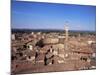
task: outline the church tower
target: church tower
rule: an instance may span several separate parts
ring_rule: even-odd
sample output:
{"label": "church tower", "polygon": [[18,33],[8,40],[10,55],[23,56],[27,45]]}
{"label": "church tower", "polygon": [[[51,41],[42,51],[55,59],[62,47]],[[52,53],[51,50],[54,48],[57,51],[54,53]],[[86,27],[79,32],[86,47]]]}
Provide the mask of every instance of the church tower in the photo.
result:
{"label": "church tower", "polygon": [[68,44],[67,46],[68,40],[68,26],[66,24],[64,28],[65,32],[65,40],[64,44],[65,46],[65,50],[68,50]]}
{"label": "church tower", "polygon": [[65,32],[65,36],[64,47],[65,54],[63,55],[66,57],[68,57],[69,50],[68,49],[68,25],[65,25],[64,28]]}

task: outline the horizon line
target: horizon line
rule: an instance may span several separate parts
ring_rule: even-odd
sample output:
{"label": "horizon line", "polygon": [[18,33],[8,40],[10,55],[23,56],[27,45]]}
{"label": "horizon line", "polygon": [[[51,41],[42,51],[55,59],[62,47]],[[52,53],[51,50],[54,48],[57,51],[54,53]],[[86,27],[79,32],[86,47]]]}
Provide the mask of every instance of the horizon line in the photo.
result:
{"label": "horizon line", "polygon": [[[33,28],[11,28],[11,30],[15,29],[20,30],[66,30],[64,29],[53,29],[47,28],[49,29],[45,28],[44,29],[40,28],[35,29]],[[96,30],[81,30],[71,29],[67,29],[70,31],[95,31],[96,33]]]}

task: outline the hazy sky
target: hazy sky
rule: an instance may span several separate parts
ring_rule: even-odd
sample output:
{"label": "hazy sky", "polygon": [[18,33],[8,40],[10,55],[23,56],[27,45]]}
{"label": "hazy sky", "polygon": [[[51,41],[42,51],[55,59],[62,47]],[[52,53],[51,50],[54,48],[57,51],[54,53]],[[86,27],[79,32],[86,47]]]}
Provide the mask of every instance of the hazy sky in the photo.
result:
{"label": "hazy sky", "polygon": [[79,5],[63,4],[47,3],[31,2],[14,1],[12,1],[12,5],[11,7],[12,15],[11,13],[12,19],[12,20],[11,24],[12,28],[18,28],[35,29],[64,29],[64,26],[67,21],[68,23],[69,29],[72,30],[93,30],[93,31],[95,30],[96,11],[96,7],[94,6],[87,6]]}

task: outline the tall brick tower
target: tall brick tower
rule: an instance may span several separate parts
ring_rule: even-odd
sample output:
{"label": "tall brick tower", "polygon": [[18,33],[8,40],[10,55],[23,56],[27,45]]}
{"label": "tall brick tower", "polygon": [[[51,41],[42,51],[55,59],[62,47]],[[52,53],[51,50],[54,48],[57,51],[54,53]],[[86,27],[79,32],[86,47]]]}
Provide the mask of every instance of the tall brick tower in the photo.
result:
{"label": "tall brick tower", "polygon": [[65,28],[65,44],[64,42],[65,46],[65,50],[69,49],[67,48],[68,38],[68,26],[66,24],[64,28]]}
{"label": "tall brick tower", "polygon": [[64,45],[65,55],[64,53],[65,57],[68,57],[68,51],[69,53],[68,46],[68,25],[65,25],[64,29],[65,31],[65,38]]}

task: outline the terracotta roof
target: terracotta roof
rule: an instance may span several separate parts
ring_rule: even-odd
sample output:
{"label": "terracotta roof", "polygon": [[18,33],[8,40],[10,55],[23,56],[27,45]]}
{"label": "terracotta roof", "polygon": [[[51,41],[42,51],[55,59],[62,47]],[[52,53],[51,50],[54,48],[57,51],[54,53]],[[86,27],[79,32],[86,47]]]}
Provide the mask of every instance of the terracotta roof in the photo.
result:
{"label": "terracotta roof", "polygon": [[72,51],[74,52],[78,52],[82,53],[89,54],[93,53],[93,50],[89,48],[85,49],[87,48],[81,48],[81,50],[76,50],[76,49]]}
{"label": "terracotta roof", "polygon": [[45,55],[41,53],[36,57],[36,61],[44,60]]}

